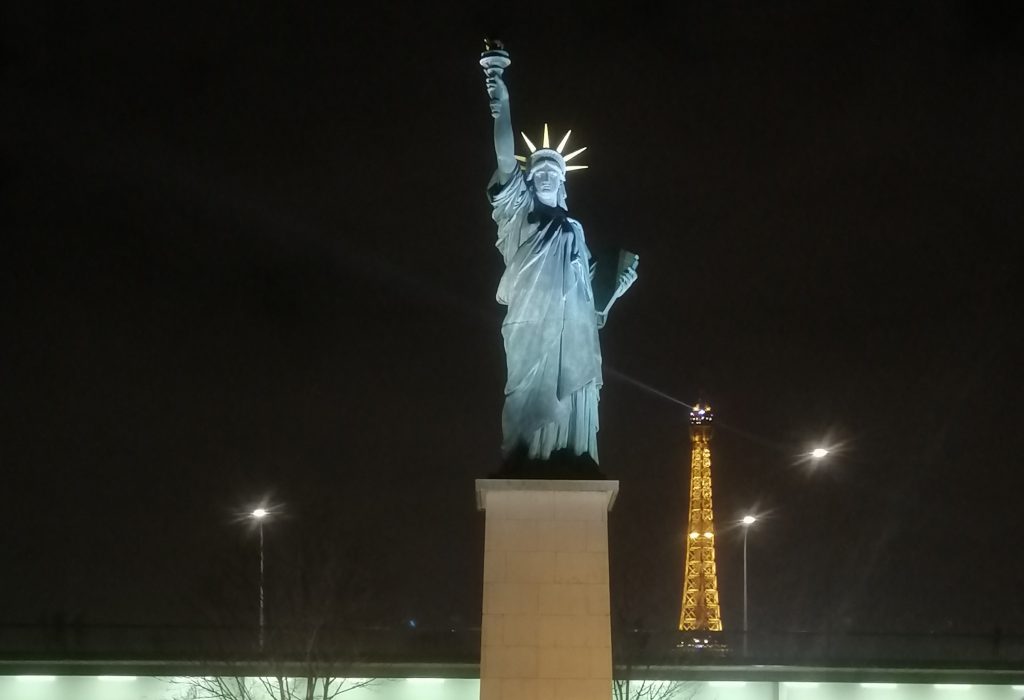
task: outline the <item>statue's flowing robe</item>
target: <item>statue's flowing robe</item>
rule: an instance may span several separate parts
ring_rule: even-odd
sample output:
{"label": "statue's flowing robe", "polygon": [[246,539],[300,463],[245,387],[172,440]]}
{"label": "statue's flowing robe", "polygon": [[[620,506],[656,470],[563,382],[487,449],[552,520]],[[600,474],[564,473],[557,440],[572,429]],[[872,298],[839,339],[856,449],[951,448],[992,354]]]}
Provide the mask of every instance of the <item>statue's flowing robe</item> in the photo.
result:
{"label": "statue's flowing robe", "polygon": [[506,266],[497,291],[497,301],[509,307],[502,327],[507,363],[506,397],[502,418],[504,455],[526,447],[529,458],[548,459],[554,450],[566,450],[598,460],[597,444],[599,391],[602,384],[601,355],[590,274],[590,255],[580,223],[568,217],[564,209],[549,207],[538,201],[518,169],[503,187],[494,178],[488,191],[498,229],[497,244]]}

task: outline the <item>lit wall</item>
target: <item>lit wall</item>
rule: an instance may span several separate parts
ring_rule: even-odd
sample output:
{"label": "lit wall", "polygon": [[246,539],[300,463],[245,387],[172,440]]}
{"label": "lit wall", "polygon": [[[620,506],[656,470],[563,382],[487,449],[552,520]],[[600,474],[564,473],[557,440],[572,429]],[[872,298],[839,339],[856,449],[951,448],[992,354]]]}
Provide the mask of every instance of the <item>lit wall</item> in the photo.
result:
{"label": "lit wall", "polygon": [[[1024,700],[1024,686],[928,684],[752,682],[717,680],[685,684],[680,700],[802,700]],[[178,679],[123,676],[0,676],[0,699],[10,700],[176,700],[184,695],[187,687]],[[377,681],[373,686],[355,689],[342,695],[343,700],[479,700],[479,681],[472,679],[394,679]]]}
{"label": "lit wall", "polygon": [[778,685],[778,700],[1003,700],[1021,700],[1024,696],[1024,686],[885,683],[837,683],[815,682],[740,682],[723,680],[701,683],[693,700],[773,700],[776,685]]}
{"label": "lit wall", "polygon": [[[188,686],[183,678],[162,678],[123,676],[0,676],[0,700],[176,700],[185,696]],[[376,681],[373,685],[345,692],[340,697],[344,700],[479,700],[479,681],[474,679],[445,679],[413,678]]]}

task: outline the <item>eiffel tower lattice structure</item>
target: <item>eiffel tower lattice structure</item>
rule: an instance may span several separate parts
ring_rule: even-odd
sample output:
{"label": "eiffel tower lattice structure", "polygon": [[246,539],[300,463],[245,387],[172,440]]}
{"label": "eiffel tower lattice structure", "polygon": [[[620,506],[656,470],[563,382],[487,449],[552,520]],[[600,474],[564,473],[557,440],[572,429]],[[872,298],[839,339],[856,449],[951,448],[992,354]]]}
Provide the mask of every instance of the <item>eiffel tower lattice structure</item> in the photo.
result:
{"label": "eiffel tower lattice structure", "polygon": [[709,405],[698,403],[690,413],[691,465],[688,521],[682,602],[679,630],[684,631],[698,630],[719,631],[723,629],[720,609],[715,554],[715,533],[712,502],[711,447],[713,415]]}

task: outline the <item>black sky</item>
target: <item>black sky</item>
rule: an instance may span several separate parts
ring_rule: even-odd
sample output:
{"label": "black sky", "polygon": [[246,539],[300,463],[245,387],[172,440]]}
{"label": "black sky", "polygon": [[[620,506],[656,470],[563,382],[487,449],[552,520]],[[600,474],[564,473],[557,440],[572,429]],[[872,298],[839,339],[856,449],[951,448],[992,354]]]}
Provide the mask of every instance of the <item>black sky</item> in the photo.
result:
{"label": "black sky", "polygon": [[[419,3],[255,9],[249,3],[104,9],[23,3],[4,16],[2,226],[3,303],[0,549],[0,623],[43,621],[60,611],[91,622],[199,622],[222,581],[249,575],[256,542],[232,516],[265,494],[289,513],[268,532],[268,548],[282,562],[299,541],[335,541],[372,590],[362,615],[377,622],[478,623],[483,517],[474,510],[473,480],[497,468],[504,366],[494,292],[502,267],[483,189],[493,167],[490,122],[477,57],[487,32],[504,38],[513,55],[507,78],[518,130],[571,129],[591,169],[571,176],[568,203],[594,245],[621,244],[640,252],[640,279],[603,331],[602,466],[622,487],[611,525],[613,581],[630,614],[652,628],[672,628],[678,615],[689,446],[685,409],[621,378],[628,377],[689,403],[701,392],[717,409],[715,489],[723,611],[727,629],[740,618],[740,538],[725,525],[752,507],[767,516],[751,536],[751,625],[763,629],[821,629],[825,610],[849,630],[1024,630],[1021,500],[1020,252],[1024,115],[1024,13],[1018,4],[946,2],[627,3],[615,9],[434,7]],[[825,466],[811,471],[797,456],[822,438],[843,446]]]}

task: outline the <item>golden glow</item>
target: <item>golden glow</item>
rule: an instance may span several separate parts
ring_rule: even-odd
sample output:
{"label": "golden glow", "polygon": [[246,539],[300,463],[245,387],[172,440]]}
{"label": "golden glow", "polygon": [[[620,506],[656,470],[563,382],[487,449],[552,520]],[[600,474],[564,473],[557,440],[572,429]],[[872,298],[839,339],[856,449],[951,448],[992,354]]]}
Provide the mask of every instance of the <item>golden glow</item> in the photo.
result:
{"label": "golden glow", "polygon": [[[555,150],[561,153],[567,143],[571,133],[571,130],[568,130],[562,140],[559,143]],[[568,160],[569,158],[568,156],[564,159]]]}
{"label": "golden glow", "polygon": [[694,421],[690,428],[691,444],[691,455],[688,530],[690,534],[687,544],[684,568],[684,578],[679,629],[683,631],[694,631],[698,630],[719,631],[723,630],[720,609],[714,541],[711,475],[711,425],[702,421]]}
{"label": "golden glow", "polygon": [[[582,147],[566,155],[562,153],[569,140],[572,131],[568,130],[554,150],[561,155],[566,163],[573,158],[587,150],[587,147]],[[550,134],[548,125],[545,122],[541,141],[543,149],[550,149]],[[531,154],[538,150],[534,143],[524,132],[520,132],[522,137],[528,148]],[[587,169],[590,166],[582,165],[565,165],[565,172]],[[525,165],[530,161],[526,156],[515,155],[516,160]]]}
{"label": "golden glow", "polygon": [[[576,150],[569,154],[564,156],[564,160],[567,162],[576,156],[587,150],[587,147],[583,147]],[[561,151],[559,147],[559,153]]]}

